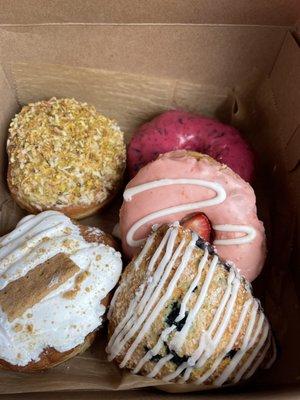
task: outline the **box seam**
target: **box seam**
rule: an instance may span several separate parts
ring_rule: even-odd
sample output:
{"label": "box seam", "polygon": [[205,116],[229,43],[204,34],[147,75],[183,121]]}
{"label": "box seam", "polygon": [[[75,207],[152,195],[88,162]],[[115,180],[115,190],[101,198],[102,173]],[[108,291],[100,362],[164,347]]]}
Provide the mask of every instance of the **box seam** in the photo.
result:
{"label": "box seam", "polygon": [[269,74],[268,72],[268,76],[271,76],[272,74],[279,57],[285,43],[288,37],[289,37],[299,46],[295,38],[292,34],[290,30],[288,30],[284,36],[283,40],[281,44],[277,54],[271,68]]}
{"label": "box seam", "polygon": [[14,82],[10,82],[10,80],[8,78],[7,73],[5,69],[3,64],[1,64],[1,66],[5,79],[5,80],[7,84],[11,89],[13,93],[13,95],[18,105],[20,105],[19,98],[16,85],[15,83],[15,79],[12,75],[13,81]]}
{"label": "box seam", "polygon": [[197,23],[136,23],[121,23],[113,22],[107,23],[101,22],[103,23],[94,22],[96,23],[74,22],[52,22],[48,23],[42,23],[20,24],[0,24],[0,28],[21,27],[49,26],[111,26],[194,26],[217,27],[244,27],[271,28],[292,30],[296,26],[292,25],[271,25],[249,24],[229,24]]}
{"label": "box seam", "polygon": [[21,104],[19,100],[19,96],[17,87],[14,74],[12,70],[11,71],[11,76],[12,80],[8,79],[8,75],[6,69],[5,69],[3,64],[1,64],[1,67],[4,74],[7,85],[10,87],[13,93],[13,95],[18,105],[21,106]]}

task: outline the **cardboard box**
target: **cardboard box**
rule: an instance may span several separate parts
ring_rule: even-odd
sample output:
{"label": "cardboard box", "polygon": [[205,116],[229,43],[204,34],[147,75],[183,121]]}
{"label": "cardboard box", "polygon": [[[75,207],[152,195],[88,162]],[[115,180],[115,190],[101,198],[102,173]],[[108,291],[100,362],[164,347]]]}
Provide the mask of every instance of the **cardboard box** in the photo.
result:
{"label": "cardboard box", "polygon": [[[259,213],[267,226],[269,255],[265,269],[254,285],[255,293],[261,298],[276,335],[279,349],[278,360],[270,371],[260,372],[249,384],[200,396],[206,398],[217,395],[221,398],[300,398],[300,354],[300,299],[299,240],[296,229],[300,219],[299,200],[300,169],[299,165],[300,143],[300,53],[296,38],[296,22],[300,15],[299,1],[248,1],[227,0],[210,2],[191,0],[75,1],[1,0],[0,5],[0,151],[0,228],[1,234],[13,227],[24,213],[11,201],[5,182],[6,155],[5,146],[8,124],[22,104],[52,96],[77,98],[94,104],[99,111],[117,119],[129,138],[133,130],[143,121],[168,108],[181,107],[207,115],[213,115],[240,128],[255,148],[259,161],[257,178],[255,183]],[[22,398],[38,398],[38,392],[74,391],[68,397],[75,399],[106,397],[132,399],[195,398],[196,394],[175,395],[146,390],[118,392],[130,388],[153,386],[157,383],[143,378],[135,380],[105,361],[103,346],[98,340],[91,351],[47,373],[38,375],[22,375],[0,372],[0,394],[22,394]],[[118,200],[103,214],[85,220],[85,224],[96,224],[110,232],[117,218]],[[48,393],[46,398],[66,398],[66,394]],[[89,391],[114,390],[101,394]],[[163,390],[173,390],[165,386]]]}

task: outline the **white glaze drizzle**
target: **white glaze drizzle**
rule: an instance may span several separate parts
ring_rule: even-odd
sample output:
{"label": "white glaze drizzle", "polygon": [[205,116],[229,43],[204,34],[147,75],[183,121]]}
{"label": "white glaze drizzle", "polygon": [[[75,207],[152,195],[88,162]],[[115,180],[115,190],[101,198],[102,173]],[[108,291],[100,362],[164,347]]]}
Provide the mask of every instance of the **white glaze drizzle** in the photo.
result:
{"label": "white glaze drizzle", "polygon": [[248,379],[251,377],[262,362],[264,359],[270,347],[271,343],[271,338],[268,342],[267,346],[265,346],[261,354],[257,359],[250,369],[249,370],[244,376],[244,379]]}
{"label": "white glaze drizzle", "polygon": [[179,313],[175,320],[175,322],[180,322],[185,316],[186,311],[186,307],[190,299],[193,292],[199,284],[199,282],[201,278],[203,270],[208,258],[208,252],[207,248],[205,248],[203,257],[200,260],[197,273],[188,290],[182,300]]}
{"label": "white glaze drizzle", "polygon": [[[180,277],[187,265],[195,245],[197,238],[198,238],[196,234],[192,234],[192,239],[186,248],[181,260],[181,262],[173,276],[163,296],[159,300],[137,336],[125,355],[123,360],[120,365],[122,369],[126,364],[130,358],[140,342],[148,331],[154,321],[164,307],[166,303],[171,297],[173,292]],[[179,245],[174,254],[176,257],[173,263],[170,262],[171,266],[167,272],[168,277],[174,264],[180,253],[183,246]],[[185,243],[183,240],[180,244]],[[177,254],[175,253],[179,250]]]}
{"label": "white glaze drizzle", "polygon": [[245,334],[242,345],[240,349],[234,356],[221,374],[216,380],[215,383],[217,386],[221,386],[229,378],[232,373],[237,367],[247,351],[250,349],[255,342],[257,336],[261,330],[265,315],[261,314],[257,323],[257,327],[253,337],[252,334],[256,319],[258,310],[258,304],[259,303],[255,302],[252,308],[251,314],[247,328]]}
{"label": "white glaze drizzle", "polygon": [[139,193],[159,187],[163,186],[176,185],[182,185],[186,184],[199,186],[208,188],[214,190],[218,194],[217,197],[204,201],[208,201],[208,205],[218,204],[226,199],[226,194],[223,188],[220,184],[216,182],[212,182],[198,179],[181,178],[177,179],[162,179],[150,182],[144,183],[132,188],[126,189],[123,196],[125,201],[131,201],[133,196]]}
{"label": "white glaze drizzle", "polygon": [[[201,356],[198,360],[196,364],[197,368],[203,366],[208,359],[213,353],[217,347],[223,336],[229,324],[231,317],[233,313],[238,292],[240,285],[240,279],[234,279],[231,286],[229,297],[227,291],[230,286],[229,284],[225,292],[224,297],[215,315],[214,319],[208,332],[210,336],[211,336],[215,327],[219,322],[224,310],[224,305],[226,302],[226,307],[222,321],[216,331],[213,337],[212,342],[212,346],[204,351]],[[215,326],[212,325],[215,323]]]}
{"label": "white glaze drizzle", "polygon": [[[155,237],[155,233],[154,235],[149,236],[142,250],[135,260],[133,262],[134,269],[137,270],[144,259],[144,258],[151,247],[153,243]],[[123,287],[121,283],[116,290],[110,304],[108,313],[107,315],[108,319],[109,319],[113,311],[117,298]],[[141,285],[138,295],[142,295],[143,291],[144,285]],[[129,311],[128,309],[128,313],[132,312],[132,311],[131,307]],[[127,283],[123,281],[124,285]]]}
{"label": "white glaze drizzle", "polygon": [[164,344],[164,342],[172,332],[176,329],[176,328],[175,324],[171,326],[166,328],[161,334],[157,342],[153,348],[148,351],[145,355],[139,362],[133,371],[133,374],[137,374],[147,361],[148,361],[154,356],[158,354],[162,348]]}
{"label": "white glaze drizzle", "polygon": [[[138,185],[138,186],[126,189],[123,196],[125,201],[127,202],[131,201],[134,196],[145,191],[164,186],[177,185],[194,185],[207,188],[215,191],[216,196],[206,200],[174,206],[153,212],[140,219],[131,226],[126,235],[127,244],[132,247],[139,246],[145,239],[134,240],[135,233],[144,225],[155,219],[182,212],[196,210],[201,211],[203,208],[221,204],[226,200],[226,192],[222,185],[216,182],[214,182],[198,179],[178,178],[180,179],[162,179]],[[256,231],[253,226],[241,225],[223,224],[225,225],[214,225],[213,227],[216,231],[231,232],[237,232],[246,233],[246,235],[240,237],[229,239],[218,239],[214,241],[214,245],[223,245],[244,244],[252,242],[256,235]]]}
{"label": "white glaze drizzle", "polygon": [[[265,319],[265,322],[263,330],[259,340],[252,352],[247,359],[235,376],[233,379],[234,384],[235,383],[239,381],[255,359],[263,346],[265,342],[270,331],[268,322]],[[261,361],[262,363],[262,358]]]}
{"label": "white glaze drizzle", "polygon": [[152,378],[154,378],[160,371],[166,363],[170,361],[173,357],[173,355],[172,354],[168,354],[168,355],[159,360],[156,364],[153,369],[147,376],[147,377]]}
{"label": "white glaze drizzle", "polygon": [[107,314],[107,318],[109,319],[111,315],[116,302],[117,298],[119,294],[122,290],[124,286],[120,284],[115,291],[111,301],[109,307]]}
{"label": "white glaze drizzle", "polygon": [[[154,291],[155,292],[147,291],[148,296],[144,296],[144,303],[141,301],[138,307],[140,309],[141,313],[136,320],[133,317],[133,322],[129,328],[125,326],[123,330],[123,340],[119,342],[115,340],[110,343],[108,347],[108,351],[110,359],[113,359],[119,352],[124,345],[134,334],[141,326],[142,328],[137,337],[128,350],[122,362],[121,366],[125,365],[141,339],[148,328],[149,322],[155,319],[157,313],[161,310],[165,303],[172,293],[172,288],[174,288],[189,259],[190,254],[193,250],[197,239],[197,235],[193,235],[191,241],[183,254],[181,262],[167,288],[163,297],[159,298],[160,293],[174,265],[181,253],[185,244],[185,238],[180,242],[175,251],[173,249],[178,232],[178,223],[177,226],[173,226],[166,232],[169,233],[169,242],[166,247],[166,251],[164,256],[157,267],[152,280],[149,285],[151,287],[151,283],[158,284]],[[143,326],[142,326],[150,311],[151,313],[147,320]],[[148,264],[150,265],[153,260],[153,257]],[[144,309],[140,305],[145,305]],[[153,306],[155,306],[152,312],[151,311]]]}
{"label": "white glaze drizzle", "polygon": [[[184,376],[184,379],[188,379],[192,368],[196,365],[197,369],[203,366],[216,349],[227,327],[231,317],[234,307],[240,283],[239,279],[235,277],[235,273],[232,268],[228,276],[228,284],[208,330],[204,332],[203,338],[200,336],[200,342],[198,347],[186,363],[184,363],[173,373],[165,377],[164,380],[168,381],[175,378],[187,367],[189,367]],[[179,341],[180,347],[176,347],[176,351],[180,350],[182,341]],[[212,338],[212,335],[219,323],[219,327]],[[223,315],[222,323],[219,322]],[[225,305],[227,310],[224,311]],[[184,339],[185,341],[186,336],[185,334]]]}
{"label": "white glaze drizzle", "polygon": [[[143,295],[146,283],[142,283],[137,290],[134,297],[132,299],[125,315],[114,332],[108,344],[107,349],[113,343],[125,325],[129,323],[135,311],[137,305]],[[143,261],[147,253],[151,247],[154,241],[155,237],[155,233],[149,236],[141,252],[133,262],[133,267],[136,271],[140,266]],[[159,257],[168,237],[169,232],[167,232],[161,242],[160,245],[156,250],[152,257],[151,261],[155,260]],[[146,281],[149,277],[152,271],[153,265],[149,264],[147,272]],[[115,301],[113,303],[110,307],[110,312],[107,318],[109,318],[114,307]],[[118,294],[116,292],[116,297]]]}
{"label": "white glaze drizzle", "polygon": [[189,330],[194,321],[197,314],[201,308],[204,301],[217,266],[218,261],[218,257],[215,255],[212,260],[204,282],[201,288],[201,290],[196,302],[193,308],[189,313],[185,323],[183,327],[180,332],[177,332],[170,345],[172,349],[176,351],[180,349]]}
{"label": "white glaze drizzle", "polygon": [[215,231],[230,232],[235,232],[246,233],[246,235],[237,238],[227,239],[218,239],[214,240],[214,245],[224,245],[245,244],[251,242],[255,239],[256,235],[256,231],[252,226],[238,225],[234,225],[227,224],[223,225],[214,225],[213,228]]}
{"label": "white glaze drizzle", "polygon": [[[131,319],[135,312],[138,301],[142,296],[145,287],[145,283],[144,283],[139,286],[139,287],[135,293],[135,296],[131,301],[124,317],[121,321],[118,326],[115,330],[108,344],[107,348],[113,343],[117,340],[120,341],[119,335],[123,328],[128,326],[128,323],[131,327],[132,325],[133,324],[130,325]],[[109,361],[115,357],[111,358],[110,359],[110,355],[108,358]]]}
{"label": "white glaze drizzle", "polygon": [[157,218],[185,211],[190,211],[222,203],[226,198],[226,193],[222,186],[218,183],[195,179],[163,179],[146,183],[132,188],[126,189],[124,193],[124,201],[131,201],[132,197],[139,193],[159,187],[171,185],[182,185],[186,184],[199,186],[208,188],[216,192],[216,196],[215,197],[205,200],[197,202],[175,206],[154,212],[138,220],[128,231],[126,237],[127,242],[130,246],[135,247],[143,243],[144,239],[138,240],[134,240],[133,237],[136,231],[145,224]]}
{"label": "white glaze drizzle", "polygon": [[[170,273],[174,264],[180,255],[184,246],[184,239],[177,247],[172,257],[168,254],[168,263],[163,267],[159,263],[155,271],[159,270],[160,274],[151,280],[149,284],[153,283],[157,285],[155,290],[145,290],[150,296],[154,294],[155,299],[147,309],[148,296],[144,297],[144,301],[135,306],[139,311],[136,316],[132,315],[132,322],[129,326],[119,325],[116,330],[123,332],[121,342],[111,341],[107,349],[111,360],[116,356],[140,328],[139,332],[127,350],[120,365],[121,369],[125,366],[159,314],[166,305],[171,296],[181,275],[189,262],[198,236],[193,233],[191,242],[187,245],[182,256],[180,264],[177,268],[163,296],[159,300],[159,295],[163,285]],[[252,348],[261,333],[261,338],[251,354],[238,372],[239,378],[235,377],[237,382],[247,371],[247,376],[253,373],[262,361],[268,349],[264,349],[258,360],[254,360],[264,344],[270,328],[266,323],[262,333],[262,328],[266,319],[261,311],[254,334],[252,333],[256,322],[258,311],[258,302],[252,298],[245,302],[239,316],[236,326],[226,347],[217,358],[207,372],[197,380],[198,384],[205,382],[217,369],[225,356],[232,348],[240,333],[246,317],[249,313],[248,322],[242,345],[218,378],[214,380],[213,385],[218,387],[227,380],[235,369],[247,351]],[[198,347],[193,354],[172,373],[164,377],[163,380],[169,381],[174,379],[185,370],[181,383],[187,381],[194,367],[201,368],[214,353],[220,343],[231,320],[235,307],[240,285],[240,277],[235,269],[231,267],[227,280],[227,285],[208,329],[201,334]],[[193,307],[189,312],[181,331],[177,331],[175,325],[165,328],[153,348],[148,350],[135,367],[133,373],[137,374],[149,360],[163,349],[164,343],[172,333],[176,332],[169,344],[170,349],[176,351],[180,350],[194,321],[204,302],[219,261],[218,256],[214,255],[209,265],[199,294]],[[199,263],[197,273],[182,300],[179,314],[174,322],[180,322],[185,316],[188,303],[195,288],[201,279],[208,257],[208,252],[205,248],[204,254]],[[147,376],[154,378],[166,364],[172,360],[174,354],[167,354],[156,363],[153,369]],[[165,253],[161,261],[165,259],[168,247],[174,249],[174,240],[169,233],[168,242],[165,246]],[[175,230],[177,236],[178,222],[166,231]],[[153,271],[154,265],[152,258],[149,262]],[[163,279],[163,284],[159,286],[158,279]],[[172,246],[168,245],[171,240]]]}
{"label": "white glaze drizzle", "polygon": [[[168,263],[172,255],[172,251],[178,231],[178,227],[174,229],[169,229],[166,233],[160,244],[149,262],[148,273],[150,273],[154,266],[169,238],[173,239],[167,244],[168,253],[167,251],[158,266],[153,277],[149,283],[147,290],[142,296],[135,296],[131,301],[131,305],[122,321],[117,327],[107,346],[108,356],[108,360],[111,361],[120,351],[130,338],[137,331],[144,321],[153,306],[159,297],[160,291],[175,261],[174,255],[172,261]],[[160,284],[156,288],[157,278],[163,272],[166,265],[168,269],[161,278]],[[138,309],[141,313],[136,321],[134,312]],[[141,307],[141,302],[146,308]]]}
{"label": "white glaze drizzle", "polygon": [[[48,347],[52,347],[61,352],[70,350],[83,342],[86,336],[100,325],[105,308],[100,302],[116,284],[120,275],[122,264],[120,254],[108,246],[97,243],[89,243],[82,237],[79,227],[63,214],[53,211],[47,211],[37,215],[31,215],[26,217],[17,224],[15,230],[0,239],[0,289],[4,288],[11,282],[25,276],[28,272],[57,254],[64,253],[79,267],[80,271],[46,296],[39,302],[29,309],[21,316],[9,322],[6,314],[0,309],[0,358],[14,365],[26,366],[30,361],[37,361],[43,350]],[[82,283],[74,298],[66,298],[62,295],[67,291],[74,288],[76,276],[84,271],[89,273]],[[26,330],[27,325],[31,325],[31,330]],[[14,326],[23,327],[16,331]]]}
{"label": "white glaze drizzle", "polygon": [[214,362],[211,368],[196,381],[196,383],[200,384],[206,381],[216,370],[219,366],[223,359],[226,355],[233,347],[239,335],[249,309],[250,305],[251,305],[253,300],[249,299],[248,301],[244,303],[243,308],[241,313],[237,324],[228,344],[223,352],[220,353],[220,354]]}
{"label": "white glaze drizzle", "polygon": [[[138,313],[142,313],[149,301],[149,300],[153,294],[153,290],[155,289],[157,294],[159,294],[162,287],[165,281],[169,274],[169,270],[167,269],[165,270],[170,260],[173,253],[173,250],[178,233],[177,229],[171,231],[169,237],[167,237],[168,241],[166,245],[166,250],[164,255],[160,263],[155,272],[151,281],[146,290],[145,295],[141,300],[139,305],[137,309]],[[155,261],[149,264],[149,269],[152,270],[156,261]],[[165,273],[163,277],[163,273]]]}
{"label": "white glaze drizzle", "polygon": [[272,356],[268,362],[267,362],[265,366],[264,364],[264,369],[268,369],[272,366],[275,361],[277,354],[276,344],[273,335],[272,337]]}
{"label": "white glaze drizzle", "polygon": [[151,247],[153,243],[155,238],[155,234],[154,234],[150,236],[149,237],[145,245],[140,253],[134,261],[134,269],[137,270],[144,259],[144,258]]}

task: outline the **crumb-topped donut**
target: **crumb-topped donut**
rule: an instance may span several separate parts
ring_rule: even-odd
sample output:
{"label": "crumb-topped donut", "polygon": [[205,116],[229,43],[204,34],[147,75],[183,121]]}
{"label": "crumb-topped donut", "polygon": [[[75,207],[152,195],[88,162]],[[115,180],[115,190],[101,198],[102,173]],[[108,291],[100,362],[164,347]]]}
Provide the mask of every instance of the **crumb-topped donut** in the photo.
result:
{"label": "crumb-topped donut", "polygon": [[23,107],[20,113],[15,116],[10,125],[7,146],[9,163],[8,170],[8,185],[13,197],[20,206],[30,212],[35,213],[49,209],[58,210],[73,218],[82,218],[92,214],[104,206],[115,194],[121,181],[125,167],[126,151],[122,132],[115,122],[98,113],[94,107],[87,104],[78,102],[73,99],[59,99],[53,98],[47,101],[36,102]]}
{"label": "crumb-topped donut", "polygon": [[187,151],[176,151],[161,155],[154,161],[142,168],[128,184],[124,192],[124,199],[120,212],[120,227],[123,249],[127,255],[131,256],[137,252],[140,245],[150,232],[153,225],[160,225],[184,219],[189,215],[196,212],[204,212],[211,222],[215,237],[213,243],[221,257],[234,263],[244,277],[251,281],[258,276],[264,264],[266,253],[266,241],[263,223],[257,218],[256,201],[255,194],[251,186],[225,165],[221,164],[210,157],[199,153]]}
{"label": "crumb-topped donut", "polygon": [[25,372],[50,368],[76,355],[89,346],[93,339],[95,330],[101,325],[108,300],[108,295],[118,281],[122,266],[120,254],[107,244],[113,244],[111,239],[98,229],[76,225],[64,214],[54,211],[48,211],[35,215],[30,215],[22,219],[13,231],[0,239],[0,367]]}
{"label": "crumb-topped donut", "polygon": [[175,223],[169,226],[163,226],[149,236],[142,250],[125,269],[120,284],[112,300],[108,316],[109,320],[109,342],[107,348],[109,360],[115,360],[120,367],[129,369],[133,373],[170,382],[199,384],[201,389],[237,382],[250,377],[263,362],[270,365],[275,358],[275,349],[269,324],[258,301],[253,297],[250,286],[234,267],[224,262],[214,253],[213,248],[192,232]]}

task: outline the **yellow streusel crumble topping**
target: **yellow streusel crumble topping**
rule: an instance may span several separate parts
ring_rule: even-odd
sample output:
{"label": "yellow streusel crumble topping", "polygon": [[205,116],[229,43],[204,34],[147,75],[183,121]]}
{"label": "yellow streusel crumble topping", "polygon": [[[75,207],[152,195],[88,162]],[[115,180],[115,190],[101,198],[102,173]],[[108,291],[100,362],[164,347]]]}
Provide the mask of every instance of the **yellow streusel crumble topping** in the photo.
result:
{"label": "yellow streusel crumble topping", "polygon": [[81,103],[73,99],[60,99],[52,98],[48,101],[42,101],[29,104],[23,107],[20,113],[15,116],[10,125],[7,146],[9,161],[11,186],[18,192],[18,196],[40,209],[47,208],[52,206],[61,207],[73,205],[87,205],[104,201],[122,178],[126,159],[126,151],[123,134],[115,122],[98,113],[94,107],[85,103]]}

